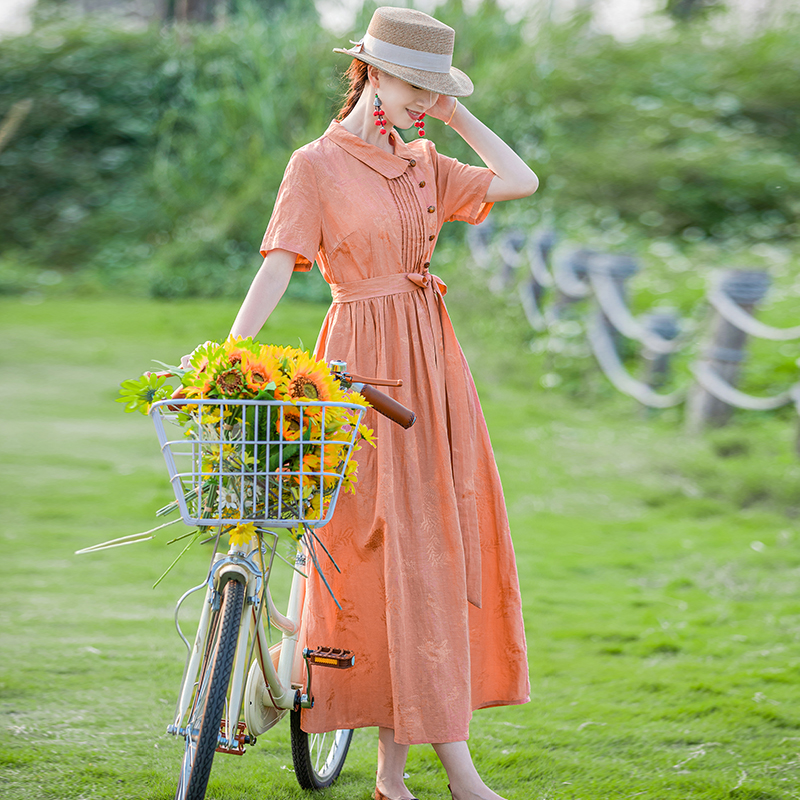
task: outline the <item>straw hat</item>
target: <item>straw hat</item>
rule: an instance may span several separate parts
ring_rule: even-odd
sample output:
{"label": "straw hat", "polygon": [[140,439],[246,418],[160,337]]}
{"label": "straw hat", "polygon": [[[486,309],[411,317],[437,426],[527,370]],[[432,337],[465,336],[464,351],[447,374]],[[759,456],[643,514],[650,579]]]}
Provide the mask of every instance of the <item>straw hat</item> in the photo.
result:
{"label": "straw hat", "polygon": [[335,48],[334,52],[341,53],[375,66],[385,72],[418,87],[440,94],[464,98],[473,92],[473,84],[466,74],[452,66],[452,57],[455,34],[453,29],[424,13],[413,9],[388,7],[380,7],[374,13],[365,36],[350,49]]}

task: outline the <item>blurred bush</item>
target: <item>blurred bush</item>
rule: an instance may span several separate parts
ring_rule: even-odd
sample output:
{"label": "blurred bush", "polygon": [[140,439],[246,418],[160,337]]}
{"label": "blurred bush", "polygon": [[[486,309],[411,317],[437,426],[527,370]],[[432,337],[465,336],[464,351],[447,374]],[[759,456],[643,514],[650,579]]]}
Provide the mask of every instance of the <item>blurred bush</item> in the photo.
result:
{"label": "blurred bush", "polygon": [[[32,98],[33,107],[18,133],[0,154],[0,236],[3,260],[15,266],[0,268],[0,290],[11,291],[20,263],[96,273],[104,286],[140,290],[162,297],[241,293],[251,279],[260,241],[289,154],[329,123],[335,68],[328,55],[335,42],[307,16],[280,9],[269,17],[254,8],[223,29],[201,26],[128,31],[88,17],[45,23],[32,34],[6,42],[0,53],[0,118],[21,98]],[[300,290],[318,297],[320,282],[297,282]]]}
{"label": "blurred bush", "polygon": [[[0,291],[22,291],[32,282],[29,272],[56,269],[83,275],[84,285],[146,293],[160,297],[243,293],[258,263],[257,251],[289,153],[322,132],[338,106],[338,77],[348,62],[331,54],[331,48],[361,34],[372,9],[366,8],[351,36],[333,37],[306,9],[300,14],[291,4],[271,13],[240,3],[240,13],[223,25],[129,30],[90,18],[42,20],[32,34],[5,41],[0,51],[0,120],[19,100],[32,99],[32,110],[0,155]],[[456,63],[471,75],[477,88],[468,105],[520,151],[543,178],[540,193],[521,208],[564,228],[584,223],[602,229],[621,220],[657,237],[747,243],[799,234],[800,58],[797,21],[745,37],[699,22],[626,43],[593,32],[588,18],[534,29],[529,23],[510,24],[492,1],[467,14],[459,0],[450,0],[435,13],[458,30]],[[455,133],[438,124],[431,127],[441,151],[475,162],[475,156]],[[292,281],[292,292],[326,297],[318,277]]]}

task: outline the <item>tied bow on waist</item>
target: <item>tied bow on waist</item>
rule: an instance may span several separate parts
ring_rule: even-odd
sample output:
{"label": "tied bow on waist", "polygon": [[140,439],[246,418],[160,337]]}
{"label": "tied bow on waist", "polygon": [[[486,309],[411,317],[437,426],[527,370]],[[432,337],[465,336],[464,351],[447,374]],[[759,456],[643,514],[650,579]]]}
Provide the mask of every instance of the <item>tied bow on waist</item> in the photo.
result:
{"label": "tied bow on waist", "polygon": [[416,285],[423,288],[433,287],[437,293],[443,296],[447,291],[447,286],[441,278],[429,272],[427,268],[421,273],[406,273],[405,277],[410,281]]}
{"label": "tied bow on waist", "polygon": [[447,286],[441,278],[429,272],[426,266],[423,272],[400,273],[344,283],[331,284],[332,298],[332,303],[345,303],[410,292],[432,287],[438,298],[447,293]]}

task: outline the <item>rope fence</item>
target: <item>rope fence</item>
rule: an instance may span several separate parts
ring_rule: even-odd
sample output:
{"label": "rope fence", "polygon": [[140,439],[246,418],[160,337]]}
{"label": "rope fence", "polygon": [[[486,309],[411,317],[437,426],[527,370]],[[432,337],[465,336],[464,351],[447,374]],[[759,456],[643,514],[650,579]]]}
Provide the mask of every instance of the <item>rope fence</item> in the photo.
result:
{"label": "rope fence", "polygon": [[[584,325],[589,347],[604,375],[617,390],[656,410],[685,405],[686,425],[691,432],[727,424],[734,408],[755,411],[772,411],[794,402],[800,416],[800,380],[787,390],[771,397],[756,397],[737,388],[749,339],[789,342],[800,340],[800,325],[782,329],[764,323],[755,316],[757,306],[766,294],[772,280],[765,271],[732,269],[722,271],[705,294],[709,311],[706,331],[701,331],[696,323],[680,318],[675,310],[659,308],[637,316],[629,309],[626,284],[639,270],[638,262],[629,255],[606,253],[584,248],[556,252],[556,236],[552,230],[539,230],[527,235],[515,229],[495,235],[489,222],[468,228],[467,237],[475,269],[486,273],[488,288],[495,293],[510,293],[516,289],[523,313],[537,335],[551,331],[565,319],[571,306],[588,299],[592,306]],[[690,377],[686,384],[670,392],[658,391],[669,379],[671,358],[694,344],[702,336],[701,354],[690,363]],[[621,354],[624,339],[639,344],[639,355],[649,364],[645,381],[633,375]],[[800,455],[800,428],[796,449]]]}

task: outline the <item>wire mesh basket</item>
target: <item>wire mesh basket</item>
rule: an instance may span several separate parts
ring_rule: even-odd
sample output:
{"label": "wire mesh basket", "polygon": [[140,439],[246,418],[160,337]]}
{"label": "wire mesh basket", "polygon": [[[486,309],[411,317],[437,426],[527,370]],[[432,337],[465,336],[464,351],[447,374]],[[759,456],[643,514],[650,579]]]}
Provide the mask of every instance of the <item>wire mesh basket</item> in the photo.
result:
{"label": "wire mesh basket", "polygon": [[365,409],[363,405],[341,402],[290,403],[279,401],[217,399],[169,400],[154,402],[151,411],[176,498],[184,523],[201,526],[237,525],[244,523],[283,528],[321,527],[330,520],[347,471]]}

